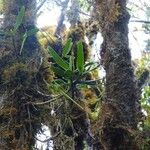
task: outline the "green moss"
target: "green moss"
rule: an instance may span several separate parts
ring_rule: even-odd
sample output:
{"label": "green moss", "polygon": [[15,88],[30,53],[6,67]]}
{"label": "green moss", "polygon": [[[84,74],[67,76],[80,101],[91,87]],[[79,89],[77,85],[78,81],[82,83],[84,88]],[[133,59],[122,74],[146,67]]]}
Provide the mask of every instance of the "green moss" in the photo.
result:
{"label": "green moss", "polygon": [[83,27],[82,23],[79,23],[77,26],[72,28],[68,34],[68,38],[72,38],[72,40],[74,44],[73,43],[73,48],[75,56],[76,56],[76,50],[77,50],[76,46],[77,44],[76,43],[81,40],[83,43],[84,57],[86,62],[88,60],[90,55],[90,51],[88,46],[86,42],[85,43],[85,38],[86,34],[84,26]]}
{"label": "green moss", "polygon": [[8,82],[8,83],[12,81],[17,81],[17,82],[19,81],[21,83],[26,82],[27,78],[28,80],[30,79],[32,74],[33,74],[33,69],[31,72],[28,68],[27,65],[26,65],[22,63],[15,63],[10,66],[8,66],[3,70],[2,77],[2,81],[4,82]]}
{"label": "green moss", "polygon": [[43,48],[47,48],[48,45],[54,44],[57,39],[54,35],[55,27],[51,26],[47,26],[49,27],[45,27],[41,29],[41,33],[40,31],[37,35],[39,42]]}

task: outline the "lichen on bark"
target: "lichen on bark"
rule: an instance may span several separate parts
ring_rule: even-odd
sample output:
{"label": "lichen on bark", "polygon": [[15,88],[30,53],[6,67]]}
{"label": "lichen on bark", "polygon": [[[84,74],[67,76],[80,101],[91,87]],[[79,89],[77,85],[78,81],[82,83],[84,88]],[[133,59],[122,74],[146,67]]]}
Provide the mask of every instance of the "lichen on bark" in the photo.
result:
{"label": "lichen on bark", "polygon": [[[104,47],[103,63],[106,73],[106,93],[104,102],[102,106],[102,113],[100,127],[101,138],[101,142],[104,148],[108,150],[122,149],[120,150],[138,149],[137,145],[134,138],[134,134],[137,129],[137,125],[140,118],[141,117],[137,114],[141,111],[137,105],[139,97],[136,80],[135,79],[133,69],[131,63],[131,57],[128,40],[128,24],[130,16],[126,9],[126,0],[103,0],[101,1],[95,0],[95,6],[97,9],[99,20],[100,25],[103,38],[103,49]],[[114,10],[114,12],[111,11]]]}

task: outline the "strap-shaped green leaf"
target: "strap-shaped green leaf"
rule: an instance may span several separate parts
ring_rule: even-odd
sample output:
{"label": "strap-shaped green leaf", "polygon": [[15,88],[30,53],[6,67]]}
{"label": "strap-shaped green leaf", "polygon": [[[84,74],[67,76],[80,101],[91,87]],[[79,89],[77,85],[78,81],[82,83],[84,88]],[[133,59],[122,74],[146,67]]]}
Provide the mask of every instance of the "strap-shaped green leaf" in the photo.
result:
{"label": "strap-shaped green leaf", "polygon": [[64,77],[65,77],[65,71],[59,67],[57,67],[53,65],[51,65],[51,68],[57,76]]}
{"label": "strap-shaped green leaf", "polygon": [[58,65],[66,71],[69,70],[69,64],[58,55],[55,51],[56,50],[52,50],[54,49],[49,46],[48,49],[50,54]]}
{"label": "strap-shaped green leaf", "polygon": [[66,43],[63,50],[62,55],[62,56],[66,57],[67,55],[70,51],[72,47],[73,43],[71,38],[69,38]]}
{"label": "strap-shaped green leaf", "polygon": [[80,40],[77,44],[77,59],[76,64],[77,68],[80,73],[83,73],[84,69],[84,58],[83,45],[81,41]]}
{"label": "strap-shaped green leaf", "polygon": [[26,7],[22,6],[18,14],[16,19],[16,23],[15,23],[13,31],[16,32],[20,25],[22,24],[23,18],[25,14],[25,8]]}
{"label": "strap-shaped green leaf", "polygon": [[73,72],[71,70],[67,70],[66,72],[65,70],[65,77],[69,79],[71,79],[73,75]]}

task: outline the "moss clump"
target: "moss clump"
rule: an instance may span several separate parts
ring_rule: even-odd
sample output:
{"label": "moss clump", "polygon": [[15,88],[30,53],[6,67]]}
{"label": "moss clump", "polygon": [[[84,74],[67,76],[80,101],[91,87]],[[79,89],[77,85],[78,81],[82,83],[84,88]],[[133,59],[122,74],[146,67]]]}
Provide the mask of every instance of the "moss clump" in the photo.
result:
{"label": "moss clump", "polygon": [[111,22],[115,22],[118,21],[118,17],[121,15],[120,11],[120,7],[118,3],[117,3],[113,5],[112,4],[112,8],[109,12],[107,16],[109,21]]}
{"label": "moss clump", "polygon": [[112,26],[113,24],[114,23],[118,21],[119,18],[120,20],[121,14],[121,9],[122,5],[121,7],[119,0],[114,1],[110,1],[108,2],[103,0],[99,1],[100,0],[95,0],[96,2],[96,7],[95,5],[97,12],[96,10],[95,17],[99,22],[100,26],[100,27],[102,31],[101,31],[104,35],[103,30],[104,27],[106,29],[109,30],[110,23]]}
{"label": "moss clump", "polygon": [[54,44],[57,39],[54,35],[55,29],[55,27],[51,26],[47,26],[49,27],[45,27],[41,29],[41,33],[40,31],[37,36],[38,36],[39,42],[43,48],[47,48],[47,46],[52,44],[53,42]]}
{"label": "moss clump", "polygon": [[[0,112],[0,135],[1,139],[7,144],[3,144],[8,147],[4,147],[3,149],[12,149],[14,150],[19,149],[23,150],[23,149],[27,150],[31,149],[29,148],[35,144],[35,140],[34,137],[41,127],[41,118],[39,108],[28,103],[35,100],[30,96],[28,95],[29,93],[28,94],[24,94],[24,86],[22,89],[18,90],[14,89],[14,94],[7,95],[7,101],[6,99],[5,104],[2,108]],[[2,146],[1,142],[0,144],[0,148]]]}
{"label": "moss clump", "polygon": [[76,58],[76,52],[77,48],[76,46],[78,41],[82,41],[83,46],[84,56],[85,61],[86,61],[88,60],[90,55],[90,51],[88,46],[86,42],[85,43],[85,38],[86,34],[84,25],[83,24],[79,22],[78,25],[72,28],[71,29],[69,33],[68,34],[68,38],[72,38],[72,40],[74,44],[73,45],[73,50]]}
{"label": "moss clump", "polygon": [[2,73],[2,77],[1,77],[3,82],[6,83],[10,83],[10,82],[23,84],[30,80],[34,72],[34,70],[30,71],[32,70],[29,70],[27,65],[22,63],[15,63],[10,66],[8,66],[4,69]]}

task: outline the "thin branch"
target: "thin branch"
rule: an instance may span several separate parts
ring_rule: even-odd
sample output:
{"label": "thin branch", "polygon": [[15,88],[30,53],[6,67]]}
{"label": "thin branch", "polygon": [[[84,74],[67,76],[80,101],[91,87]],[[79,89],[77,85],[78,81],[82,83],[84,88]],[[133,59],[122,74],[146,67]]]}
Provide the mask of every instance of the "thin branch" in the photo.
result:
{"label": "thin branch", "polygon": [[[135,2],[129,2],[130,6],[132,6],[132,5],[143,11],[145,11],[144,7],[140,5],[139,7],[139,5],[134,3]],[[127,7],[127,9],[128,9],[128,8]],[[132,8],[131,9],[132,11]]]}
{"label": "thin branch", "polygon": [[130,20],[130,22],[132,22],[143,23],[150,24],[150,21],[142,20]]}
{"label": "thin branch", "polygon": [[55,0],[55,3],[58,5],[56,6],[61,6],[61,2],[57,0]]}
{"label": "thin branch", "polygon": [[30,102],[30,104],[37,105],[42,105],[50,103],[58,99],[59,98],[60,98],[64,95],[59,95],[55,97],[54,98],[44,102]]}
{"label": "thin branch", "polygon": [[36,8],[35,13],[37,13],[44,4],[46,1],[47,0],[43,0],[40,5]]}
{"label": "thin branch", "polygon": [[90,17],[92,16],[80,10],[78,10],[79,13],[89,17]]}
{"label": "thin branch", "polygon": [[48,99],[53,98],[52,95],[49,95],[41,92],[41,91],[34,89],[30,89],[26,90],[26,93],[24,93],[28,95],[28,96],[37,98]]}

